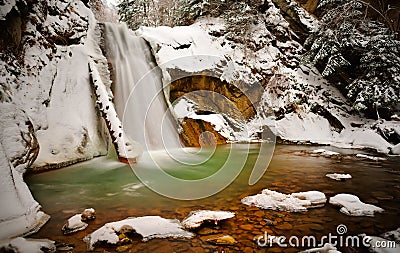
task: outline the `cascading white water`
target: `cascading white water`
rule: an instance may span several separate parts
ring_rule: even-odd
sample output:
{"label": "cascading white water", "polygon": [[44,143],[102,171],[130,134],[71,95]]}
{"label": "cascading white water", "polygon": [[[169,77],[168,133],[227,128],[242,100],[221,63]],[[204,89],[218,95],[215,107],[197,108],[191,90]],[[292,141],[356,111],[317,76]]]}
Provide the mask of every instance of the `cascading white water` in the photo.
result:
{"label": "cascading white water", "polygon": [[143,149],[149,151],[154,150],[171,149],[181,147],[175,121],[167,106],[162,88],[162,80],[161,73],[158,69],[154,69],[155,65],[151,51],[144,39],[137,36],[123,24],[119,24],[105,23],[104,35],[107,51],[107,57],[113,67],[113,77],[114,81],[113,85],[114,101],[117,113],[122,121],[126,134],[132,139],[143,145]]}

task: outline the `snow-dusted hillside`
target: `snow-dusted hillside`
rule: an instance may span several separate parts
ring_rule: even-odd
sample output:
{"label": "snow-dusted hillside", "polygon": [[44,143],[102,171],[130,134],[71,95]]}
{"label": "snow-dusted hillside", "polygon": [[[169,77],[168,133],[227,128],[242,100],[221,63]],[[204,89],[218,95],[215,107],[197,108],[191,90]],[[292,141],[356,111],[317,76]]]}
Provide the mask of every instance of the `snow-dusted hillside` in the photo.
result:
{"label": "snow-dusted hillside", "polygon": [[[152,48],[156,59],[163,72],[165,82],[175,82],[175,72],[180,71],[189,75],[193,74],[210,75],[228,83],[243,83],[253,86],[263,87],[264,92],[261,98],[252,105],[258,110],[254,120],[242,123],[242,130],[246,128],[247,139],[252,139],[264,125],[269,125],[272,131],[283,140],[298,143],[317,143],[349,148],[371,148],[384,153],[390,153],[395,143],[390,143],[381,132],[399,132],[400,126],[399,122],[369,121],[352,114],[348,101],[337,89],[328,84],[316,69],[301,62],[300,56],[304,50],[298,42],[289,38],[296,36],[290,25],[284,18],[281,10],[270,0],[267,10],[258,17],[259,22],[250,26],[246,45],[236,42],[228,37],[233,35],[223,18],[199,18],[193,25],[181,27],[142,27],[136,32],[148,41]],[[235,134],[232,126],[222,127],[221,116],[211,115],[201,115],[201,119],[213,123],[218,131],[230,141],[244,140],[243,134]],[[319,23],[304,11],[298,11],[298,22],[303,23],[304,29],[311,29]],[[183,116],[196,119],[200,117],[192,112]],[[288,5],[300,8],[297,4],[286,1]],[[228,115],[222,115],[222,118],[228,119]],[[188,101],[190,106],[194,101]],[[193,87],[194,90],[202,87]],[[275,123],[271,126],[272,119]]]}

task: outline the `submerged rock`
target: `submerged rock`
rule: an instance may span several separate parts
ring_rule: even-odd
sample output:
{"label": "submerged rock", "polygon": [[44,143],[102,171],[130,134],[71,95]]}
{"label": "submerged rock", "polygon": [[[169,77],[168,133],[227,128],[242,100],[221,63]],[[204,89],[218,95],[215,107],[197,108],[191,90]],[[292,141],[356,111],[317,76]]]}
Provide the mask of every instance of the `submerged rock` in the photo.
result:
{"label": "submerged rock", "polygon": [[208,242],[215,245],[233,245],[238,242],[231,236],[229,235],[225,235],[221,236],[218,236],[212,237],[206,240]]}
{"label": "submerged rock", "polygon": [[340,211],[345,214],[351,216],[374,216],[375,211],[376,212],[382,212],[385,210],[381,208],[371,204],[368,204],[361,202],[357,196],[350,194],[338,194],[333,197],[330,198],[329,203],[333,205],[340,206],[342,206],[341,207]]}
{"label": "submerged rock", "polygon": [[331,174],[326,174],[326,177],[330,178],[337,181],[343,181],[347,179],[351,179],[353,177],[349,174],[343,174],[333,173]]}
{"label": "submerged rock", "polygon": [[44,252],[49,253],[56,252],[56,247],[53,241],[46,239],[27,239],[20,237],[15,238],[1,241],[0,242],[0,252],[23,253],[40,253]]}
{"label": "submerged rock", "polygon": [[218,222],[218,221],[227,219],[231,218],[235,216],[235,213],[227,211],[221,211],[201,210],[196,210],[198,211],[193,211],[182,221],[182,225],[187,229],[194,229],[200,227],[203,223],[208,222],[213,222],[216,226]]}
{"label": "submerged rock", "polygon": [[84,240],[87,244],[89,250],[94,250],[94,245],[98,242],[105,242],[111,244],[117,244],[120,240],[118,234],[134,231],[143,237],[142,241],[147,241],[154,238],[165,238],[169,237],[178,238],[190,238],[194,236],[194,234],[184,230],[178,220],[174,219],[166,219],[159,216],[143,216],[145,217],[128,218],[120,221],[108,223],[84,238]]}
{"label": "submerged rock", "polygon": [[260,207],[258,208],[294,212],[302,212],[307,211],[308,208],[312,208],[324,206],[326,202],[326,198],[324,193],[316,191],[301,192],[289,194],[285,194],[274,191],[268,189],[264,189],[261,194],[246,197],[241,200],[242,203],[246,205]]}

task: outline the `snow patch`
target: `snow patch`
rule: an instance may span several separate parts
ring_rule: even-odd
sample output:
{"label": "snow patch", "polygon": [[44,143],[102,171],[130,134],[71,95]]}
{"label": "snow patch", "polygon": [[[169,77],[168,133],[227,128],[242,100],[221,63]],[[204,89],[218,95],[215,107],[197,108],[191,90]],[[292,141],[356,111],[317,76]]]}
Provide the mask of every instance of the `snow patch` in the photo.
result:
{"label": "snow patch", "polygon": [[14,8],[18,9],[16,5],[16,0],[4,0],[6,1],[2,1],[0,11],[0,20],[6,20],[6,17],[9,12]]}
{"label": "snow patch", "polygon": [[318,150],[314,150],[313,153],[321,154],[321,155],[330,157],[331,156],[335,156],[340,155],[340,153],[328,150],[322,149],[316,149]]}
{"label": "snow patch", "polygon": [[261,194],[246,197],[241,200],[242,203],[246,205],[260,207],[258,208],[292,212],[305,212],[308,208],[319,207],[324,206],[327,200],[324,193],[316,191],[300,192],[299,193],[285,194],[274,191],[268,189],[264,189]]}
{"label": "snow patch", "polygon": [[187,229],[192,229],[200,227],[204,222],[212,222],[216,224],[217,226],[217,222],[223,220],[231,218],[235,216],[235,213],[226,211],[222,211],[202,210],[198,210],[196,211],[192,211],[182,222],[183,227]]}
{"label": "snow patch", "polygon": [[377,161],[383,161],[388,159],[381,157],[377,157],[371,156],[364,154],[356,154],[356,157],[361,158],[372,160]]}
{"label": "snow patch", "polygon": [[89,250],[93,250],[95,243],[100,242],[106,242],[112,244],[116,244],[119,240],[118,233],[124,232],[120,230],[127,230],[134,231],[139,234],[143,236],[143,241],[147,241],[151,239],[158,238],[165,238],[169,237],[178,238],[190,238],[195,235],[183,229],[179,221],[175,219],[166,219],[159,216],[143,216],[145,217],[129,218],[115,222],[107,223],[102,227],[85,237],[84,240],[87,244]]}
{"label": "snow patch", "polygon": [[375,206],[371,204],[366,204],[360,201],[360,200],[357,196],[350,194],[338,194],[329,199],[329,203],[333,205],[339,206],[341,207],[340,211],[345,214],[351,216],[373,216],[377,212],[379,213],[384,211],[382,208]]}
{"label": "snow patch", "polygon": [[353,177],[349,174],[345,174],[333,173],[331,174],[326,174],[326,177],[330,178],[337,181],[343,181],[347,179],[351,179]]}

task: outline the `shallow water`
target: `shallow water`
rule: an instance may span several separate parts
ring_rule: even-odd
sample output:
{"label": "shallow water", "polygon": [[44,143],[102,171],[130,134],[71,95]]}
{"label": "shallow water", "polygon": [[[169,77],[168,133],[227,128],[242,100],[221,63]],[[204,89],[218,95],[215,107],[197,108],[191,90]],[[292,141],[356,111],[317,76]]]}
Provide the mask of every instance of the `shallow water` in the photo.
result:
{"label": "shallow water", "polygon": [[[347,235],[356,235],[362,233],[377,235],[400,227],[400,174],[399,157],[391,157],[387,160],[377,162],[353,157],[361,151],[325,148],[345,154],[341,159],[324,157],[312,154],[312,150],[319,147],[283,145],[278,145],[267,171],[258,183],[248,186],[249,175],[259,152],[259,145],[236,144],[231,146],[220,146],[208,161],[195,166],[191,165],[184,165],[162,160],[160,163],[167,173],[185,179],[197,179],[204,178],[216,172],[232,151],[234,160],[248,154],[248,158],[241,173],[233,183],[219,193],[204,199],[187,201],[173,199],[162,196],[149,189],[140,182],[129,166],[115,161],[111,158],[99,158],[62,169],[28,176],[26,180],[35,197],[42,205],[45,212],[51,215],[51,219],[33,238],[47,238],[76,245],[73,252],[85,252],[86,246],[81,239],[106,223],[134,216],[159,215],[165,218],[175,218],[182,220],[190,211],[200,209],[215,209],[232,211],[236,213],[235,217],[219,224],[218,228],[206,227],[199,230],[193,239],[154,239],[145,243],[136,238],[133,244],[126,247],[127,252],[181,252],[217,252],[222,249],[226,252],[296,252],[305,247],[260,247],[252,240],[255,236],[265,234],[292,236],[314,236],[318,239],[330,233],[337,236],[336,227],[343,223],[347,228]],[[357,195],[362,201],[384,208],[385,212],[374,217],[350,217],[339,212],[339,208],[327,204],[322,208],[313,209],[303,213],[292,213],[263,210],[241,204],[241,198],[259,193],[265,188],[290,193],[299,191],[318,190],[323,192],[329,197],[339,193],[351,193]],[[96,208],[97,217],[86,230],[67,236],[62,235],[61,228],[68,218],[88,207]],[[215,246],[205,241],[211,236],[228,234],[234,237],[238,243],[231,246]],[[351,173],[353,178],[344,182],[338,182],[325,177],[325,173]],[[338,247],[343,252],[367,252],[363,247]],[[151,173],[153,163],[139,163],[136,168]],[[101,252],[105,249],[110,252],[116,251],[114,246],[105,248],[99,247],[95,250]],[[163,184],[156,179],[145,184]],[[195,191],[199,189],[178,189],[182,191]],[[275,225],[267,225],[267,220],[273,221]],[[207,153],[200,153],[198,157],[206,157]],[[232,166],[237,163],[233,160]]]}

